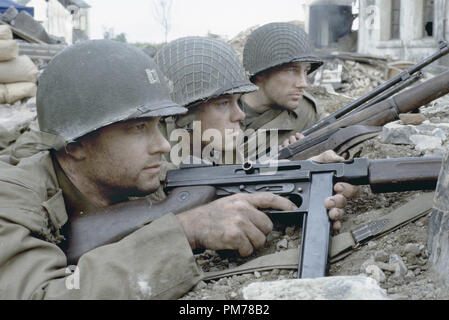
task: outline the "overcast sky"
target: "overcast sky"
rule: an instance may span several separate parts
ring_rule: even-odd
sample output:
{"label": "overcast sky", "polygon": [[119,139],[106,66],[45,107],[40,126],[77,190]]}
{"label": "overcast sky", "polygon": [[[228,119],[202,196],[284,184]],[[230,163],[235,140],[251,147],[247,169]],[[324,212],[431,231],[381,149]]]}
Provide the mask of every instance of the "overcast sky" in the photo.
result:
{"label": "overcast sky", "polygon": [[[232,38],[240,32],[254,25],[262,25],[270,22],[281,21],[304,20],[299,0],[172,0],[171,17],[171,29],[168,35],[168,41],[181,37],[194,35],[203,36],[209,32]],[[156,0],[84,0],[91,5],[90,14],[90,38],[95,39],[103,37],[104,28],[113,28],[115,34],[126,33],[128,42],[163,42],[165,38],[163,30],[154,17],[153,2]]]}

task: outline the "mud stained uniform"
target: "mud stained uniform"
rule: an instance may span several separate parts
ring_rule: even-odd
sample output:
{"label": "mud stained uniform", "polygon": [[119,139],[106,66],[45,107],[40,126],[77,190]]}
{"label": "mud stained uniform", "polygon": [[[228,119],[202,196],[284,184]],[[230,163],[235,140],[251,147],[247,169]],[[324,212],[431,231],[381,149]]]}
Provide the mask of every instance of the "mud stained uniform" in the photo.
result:
{"label": "mud stained uniform", "polygon": [[[192,288],[201,279],[201,273],[196,264],[189,243],[177,218],[172,214],[168,214],[157,220],[151,222],[116,243],[96,248],[81,256],[76,267],[72,266],[68,268],[66,255],[60,247],[64,240],[64,227],[68,222],[68,217],[74,214],[88,214],[96,209],[73,185],[47,150],[19,160],[4,155],[0,162],[0,299],[177,299]],[[69,269],[76,270],[72,275]]]}
{"label": "mud stained uniform", "polygon": [[[305,92],[299,106],[293,112],[277,106],[273,106],[267,111],[260,113],[250,107],[240,99],[241,106],[247,117],[243,121],[243,130],[251,129],[256,131],[260,129],[271,130],[277,130],[278,134],[278,145],[296,133],[306,129],[310,127],[314,124],[322,117],[323,113],[318,107],[312,96]],[[249,136],[248,140],[243,147],[244,153],[249,156],[249,159],[254,159],[255,155],[266,150],[256,151],[258,141],[255,134]],[[270,147],[270,134],[267,130],[266,137],[266,146]]]}

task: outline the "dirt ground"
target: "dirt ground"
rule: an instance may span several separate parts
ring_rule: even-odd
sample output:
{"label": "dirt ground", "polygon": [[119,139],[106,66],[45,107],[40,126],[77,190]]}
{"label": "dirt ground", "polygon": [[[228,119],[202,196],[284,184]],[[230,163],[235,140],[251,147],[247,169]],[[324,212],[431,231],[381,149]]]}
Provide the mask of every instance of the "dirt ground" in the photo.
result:
{"label": "dirt ground", "polygon": [[[330,265],[329,275],[334,276],[364,274],[364,265],[374,260],[386,263],[391,256],[399,257],[406,269],[400,276],[391,270],[383,270],[385,278],[378,281],[379,285],[386,290],[391,299],[400,300],[426,300],[449,299],[449,292],[447,288],[440,287],[439,283],[433,279],[428,264],[428,254],[426,246],[429,216],[427,215],[375,240],[370,241],[359,248],[343,259]],[[270,271],[258,272],[221,278],[217,280],[203,281],[180,299],[187,300],[216,299],[233,300],[242,299],[242,289],[250,283],[255,282],[297,278],[297,272],[293,270],[274,269]],[[298,247],[300,240],[300,227],[293,225],[275,225],[273,232],[268,236],[266,246],[258,250],[249,258],[241,258],[234,254],[216,252],[208,250],[196,255],[196,260],[199,266],[205,271],[216,271],[237,266],[258,256],[279,251]],[[349,200],[342,223],[343,227],[341,232],[347,231],[353,226],[368,222],[385,214],[416,196],[419,192],[373,194],[368,186],[362,186],[358,199]],[[360,156],[369,158],[406,157],[421,156],[412,146],[383,144],[375,138],[362,143]],[[333,96],[318,88],[312,89],[313,94],[321,105],[330,113],[351,100],[345,97]],[[376,210],[376,217],[371,214],[371,210]]]}

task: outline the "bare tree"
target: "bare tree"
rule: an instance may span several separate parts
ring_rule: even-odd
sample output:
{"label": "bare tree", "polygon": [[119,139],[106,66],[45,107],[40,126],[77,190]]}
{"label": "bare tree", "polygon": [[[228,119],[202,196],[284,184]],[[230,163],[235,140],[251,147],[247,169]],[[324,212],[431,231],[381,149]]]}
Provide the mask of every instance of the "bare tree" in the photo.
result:
{"label": "bare tree", "polygon": [[167,44],[168,34],[169,33],[171,26],[171,15],[170,17],[171,12],[172,0],[153,0],[153,15],[155,19],[161,26],[164,32],[165,37],[165,41]]}

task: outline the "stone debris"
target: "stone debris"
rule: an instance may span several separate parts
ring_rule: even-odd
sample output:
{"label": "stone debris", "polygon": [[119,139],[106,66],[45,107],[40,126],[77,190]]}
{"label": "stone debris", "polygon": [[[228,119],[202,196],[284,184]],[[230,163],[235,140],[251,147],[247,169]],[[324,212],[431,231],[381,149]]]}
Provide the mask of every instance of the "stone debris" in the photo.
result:
{"label": "stone debris", "polygon": [[339,276],[335,277],[327,277],[312,279],[295,279],[252,283],[242,289],[244,300],[283,300],[287,299],[292,300],[389,300],[388,296],[385,290],[379,287],[376,281],[370,277],[362,276]]}
{"label": "stone debris", "polygon": [[403,125],[418,125],[425,121],[426,119],[426,117],[424,115],[420,114],[413,114],[408,113],[404,114],[400,114],[399,117],[402,122]]}
{"label": "stone debris", "polygon": [[[381,143],[390,144],[396,144],[411,145],[424,156],[443,156],[448,147],[449,128],[449,124],[445,118],[438,117],[434,116],[438,114],[443,114],[448,111],[447,106],[442,99],[438,104],[434,104],[430,113],[428,109],[422,109],[425,111],[420,114],[403,114],[401,119],[384,125],[382,132],[378,137]],[[411,124],[416,122],[416,125]]]}
{"label": "stone debris", "polygon": [[378,266],[374,264],[369,264],[365,269],[365,273],[370,277],[371,277],[376,280],[377,283],[381,283],[385,282],[386,278],[385,274]]}

